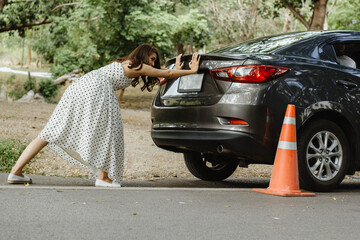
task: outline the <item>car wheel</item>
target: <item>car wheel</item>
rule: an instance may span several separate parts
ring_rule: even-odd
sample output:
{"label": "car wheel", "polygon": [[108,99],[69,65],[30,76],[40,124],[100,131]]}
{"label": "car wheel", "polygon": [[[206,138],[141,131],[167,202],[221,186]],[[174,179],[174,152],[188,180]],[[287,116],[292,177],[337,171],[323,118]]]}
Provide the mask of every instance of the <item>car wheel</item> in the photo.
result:
{"label": "car wheel", "polygon": [[196,177],[203,180],[212,181],[219,181],[223,180],[227,178],[237,169],[238,165],[238,161],[230,160],[221,160],[213,155],[196,152],[188,152],[184,154],[184,159],[187,167],[190,172]]}
{"label": "car wheel", "polygon": [[338,186],[341,182],[344,179],[349,161],[349,151],[348,142],[344,133],[335,123],[327,120],[317,120],[305,126],[304,130],[299,133],[298,148],[299,152],[298,154],[299,158],[298,162],[300,182],[301,187],[311,190],[318,191],[328,191]]}

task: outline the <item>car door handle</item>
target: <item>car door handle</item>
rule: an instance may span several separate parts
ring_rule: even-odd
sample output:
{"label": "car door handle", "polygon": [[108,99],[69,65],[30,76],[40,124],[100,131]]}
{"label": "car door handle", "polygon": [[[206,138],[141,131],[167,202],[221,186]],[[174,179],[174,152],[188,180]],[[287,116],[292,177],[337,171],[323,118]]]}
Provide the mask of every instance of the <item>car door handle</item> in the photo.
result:
{"label": "car door handle", "polygon": [[337,84],[344,87],[348,90],[350,90],[358,87],[359,86],[355,83],[349,80],[337,80],[336,83]]}

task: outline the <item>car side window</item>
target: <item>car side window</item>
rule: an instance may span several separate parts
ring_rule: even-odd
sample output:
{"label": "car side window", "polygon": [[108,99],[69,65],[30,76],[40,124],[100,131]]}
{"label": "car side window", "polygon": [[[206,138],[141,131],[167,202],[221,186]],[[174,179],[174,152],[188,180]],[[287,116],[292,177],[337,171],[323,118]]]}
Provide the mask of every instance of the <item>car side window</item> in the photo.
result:
{"label": "car side window", "polygon": [[337,63],[344,66],[352,68],[360,68],[360,42],[338,42],[340,43],[335,43],[333,44],[333,48],[334,48],[337,60]]}
{"label": "car side window", "polygon": [[319,55],[321,59],[326,60],[333,61],[331,62],[337,63],[337,59],[334,48],[332,44],[327,44],[325,45],[319,49]]}

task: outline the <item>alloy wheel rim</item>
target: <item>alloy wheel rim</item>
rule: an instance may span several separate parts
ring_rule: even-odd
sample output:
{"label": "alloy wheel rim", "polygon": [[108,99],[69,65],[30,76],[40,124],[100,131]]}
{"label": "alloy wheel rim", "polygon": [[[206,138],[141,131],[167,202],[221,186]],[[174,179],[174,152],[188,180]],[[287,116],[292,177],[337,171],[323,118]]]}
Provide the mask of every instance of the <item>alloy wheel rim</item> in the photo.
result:
{"label": "alloy wheel rim", "polygon": [[343,152],[341,144],[339,140],[336,135],[329,131],[320,131],[313,136],[309,142],[306,152],[306,159],[308,168],[313,176],[317,179],[321,181],[328,181],[334,178],[338,173],[341,167],[342,162],[343,158]]}

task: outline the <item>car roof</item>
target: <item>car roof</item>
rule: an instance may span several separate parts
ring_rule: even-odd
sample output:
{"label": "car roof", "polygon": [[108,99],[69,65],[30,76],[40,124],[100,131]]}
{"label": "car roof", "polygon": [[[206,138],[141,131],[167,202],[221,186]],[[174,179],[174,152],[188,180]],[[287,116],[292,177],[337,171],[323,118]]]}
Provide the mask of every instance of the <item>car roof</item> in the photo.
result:
{"label": "car roof", "polygon": [[352,37],[356,36],[356,38],[360,37],[360,32],[344,30],[332,30],[330,31],[314,31],[316,34],[311,37],[288,45],[278,49],[272,53],[276,54],[285,55],[292,55],[318,58],[318,47],[326,43],[329,43],[335,39],[344,39],[348,38],[349,40],[353,39]]}
{"label": "car roof", "polygon": [[246,41],[242,42],[213,51],[209,53],[218,54],[234,55],[243,54],[262,54],[273,53],[282,54],[287,52],[291,49],[290,53],[296,51],[296,49],[292,49],[300,44],[308,44],[312,45],[317,44],[326,40],[334,37],[345,36],[360,36],[360,32],[347,30],[320,30],[316,31],[307,31],[287,33],[267,36]]}

